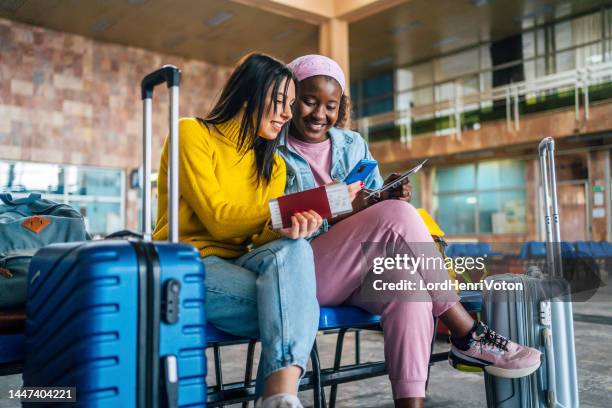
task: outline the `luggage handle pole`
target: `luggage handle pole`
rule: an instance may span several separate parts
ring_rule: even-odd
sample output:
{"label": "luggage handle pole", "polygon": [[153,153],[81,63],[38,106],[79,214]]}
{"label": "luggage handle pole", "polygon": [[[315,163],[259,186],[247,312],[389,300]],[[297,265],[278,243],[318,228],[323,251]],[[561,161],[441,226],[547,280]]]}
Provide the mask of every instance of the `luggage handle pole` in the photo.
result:
{"label": "luggage handle pole", "polygon": [[541,333],[542,335],[542,341],[545,347],[546,353],[545,360],[546,358],[547,386],[546,391],[547,403],[547,407],[552,408],[556,407],[557,403],[555,388],[555,377],[556,379],[554,356],[553,352],[552,335],[550,328],[544,328]]}
{"label": "luggage handle pole", "polygon": [[144,241],[150,242],[152,238],[151,178],[152,120],[152,100],[154,87],[165,82],[169,89],[170,106],[169,111],[169,150],[168,191],[168,212],[169,236],[170,242],[178,242],[178,128],[179,90],[181,71],[173,65],[165,65],[161,68],[147,75],[141,82],[141,94],[143,102],[143,116],[144,120],[143,131],[143,183],[142,220]]}
{"label": "luggage handle pole", "polygon": [[170,137],[170,156],[168,176],[168,180],[169,200],[168,204],[169,218],[169,241],[175,243],[179,242],[178,225],[178,212],[179,182],[178,174],[179,172],[178,160],[179,156],[178,118],[179,92],[179,88],[178,83],[169,88],[170,92],[170,117],[169,121]]}
{"label": "luggage handle pole", "polygon": [[152,126],[151,120],[152,112],[152,98],[143,98],[143,115],[144,119],[143,132],[143,174],[142,179],[143,183],[142,212],[143,240],[149,243],[152,239],[152,216],[151,201],[152,197],[151,176],[151,172]]}
{"label": "luggage handle pole", "polygon": [[[543,195],[545,211],[545,215],[546,237],[548,245],[546,253],[547,261],[547,265],[549,269],[549,273],[554,276],[562,276],[561,251],[561,244],[556,182],[556,178],[554,156],[555,143],[553,137],[547,137],[541,141],[538,147],[543,188]],[[551,204],[552,206],[552,215],[551,212]]]}

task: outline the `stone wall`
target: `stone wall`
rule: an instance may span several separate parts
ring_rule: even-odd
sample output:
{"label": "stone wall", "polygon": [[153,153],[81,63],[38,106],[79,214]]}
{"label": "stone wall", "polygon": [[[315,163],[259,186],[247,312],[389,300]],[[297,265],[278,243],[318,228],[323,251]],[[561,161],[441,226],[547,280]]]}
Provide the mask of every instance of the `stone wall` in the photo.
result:
{"label": "stone wall", "polygon": [[[129,170],[139,167],[141,160],[142,112],[139,85],[143,76],[164,64],[174,64],[183,71],[180,101],[180,116],[205,115],[230,72],[229,68],[207,63],[120,45],[100,42],[79,36],[0,19],[0,159],[108,167],[124,169],[129,177]],[[153,167],[157,166],[161,144],[168,130],[168,93],[166,87],[160,87],[155,94],[153,132],[154,130]],[[127,189],[126,227],[137,228],[136,191]]]}

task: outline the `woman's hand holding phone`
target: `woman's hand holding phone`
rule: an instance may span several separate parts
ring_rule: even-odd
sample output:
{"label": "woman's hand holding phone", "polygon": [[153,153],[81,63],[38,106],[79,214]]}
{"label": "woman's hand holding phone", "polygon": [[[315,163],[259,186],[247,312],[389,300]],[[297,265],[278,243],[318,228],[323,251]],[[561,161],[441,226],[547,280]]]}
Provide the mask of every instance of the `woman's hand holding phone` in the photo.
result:
{"label": "woman's hand holding phone", "polygon": [[319,229],[322,223],[322,219],[320,215],[312,210],[296,213],[291,217],[292,225],[291,227],[285,228],[278,230],[281,235],[291,239],[308,238]]}
{"label": "woman's hand holding phone", "polygon": [[363,182],[356,182],[348,185],[349,190],[349,194],[352,204],[354,214],[376,203],[377,201],[375,197],[367,197],[369,195],[365,189],[364,191],[365,185]]}
{"label": "woman's hand holding phone", "polygon": [[358,181],[351,184],[348,184],[348,189],[349,195],[351,202],[353,202],[361,190],[364,188],[365,184],[361,181]]}

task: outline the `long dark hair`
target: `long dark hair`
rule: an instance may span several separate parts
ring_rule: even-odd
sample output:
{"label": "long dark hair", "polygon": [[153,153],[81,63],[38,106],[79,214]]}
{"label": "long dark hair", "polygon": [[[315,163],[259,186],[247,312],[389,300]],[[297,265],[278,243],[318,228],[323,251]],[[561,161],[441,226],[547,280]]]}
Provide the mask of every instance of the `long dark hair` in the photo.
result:
{"label": "long dark hair", "polygon": [[[243,57],[228,79],[217,102],[207,116],[198,119],[206,124],[219,124],[227,121],[234,117],[244,107],[237,147],[238,151],[245,154],[248,150],[253,149],[255,154],[255,171],[258,185],[261,181],[269,183],[272,174],[274,163],[274,155],[279,139],[267,140],[258,136],[263,115],[272,106],[276,114],[278,104],[276,96],[283,80],[287,79],[283,92],[283,109],[286,105],[288,88],[291,81],[297,83],[291,70],[282,62],[268,55],[255,53]],[[272,98],[270,102],[266,101],[267,91],[272,87]]]}

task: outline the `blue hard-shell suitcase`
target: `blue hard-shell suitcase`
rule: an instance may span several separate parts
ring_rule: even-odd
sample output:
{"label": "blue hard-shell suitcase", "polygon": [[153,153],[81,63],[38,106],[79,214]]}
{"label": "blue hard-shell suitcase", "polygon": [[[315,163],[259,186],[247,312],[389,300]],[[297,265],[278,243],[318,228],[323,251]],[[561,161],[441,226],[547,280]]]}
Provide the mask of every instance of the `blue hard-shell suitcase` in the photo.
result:
{"label": "blue hard-shell suitcase", "polygon": [[[39,250],[33,258],[29,272],[26,331],[26,356],[23,375],[24,387],[76,387],[76,405],[86,407],[205,407],[207,393],[206,380],[204,291],[204,268],[197,251],[192,246],[176,243],[178,236],[177,208],[178,194],[170,196],[172,242],[151,242],[150,203],[150,188],[145,184],[143,210],[144,233],[142,237],[52,245]],[[143,79],[143,97],[145,108],[145,183],[150,180],[150,123],[150,110],[153,86],[166,81],[171,92],[170,141],[178,140],[178,86],[180,71],[174,67],[166,66]]]}
{"label": "blue hard-shell suitcase", "polygon": [[26,332],[26,358],[23,377],[25,386],[76,387],[77,402],[82,406],[118,407],[155,406],[154,401],[160,401],[159,406],[177,406],[169,400],[178,398],[178,406],[204,405],[206,399],[203,267],[197,252],[188,245],[164,243],[148,243],[138,240],[107,240],[98,242],[52,245],[38,251],[32,262],[28,294]]}

